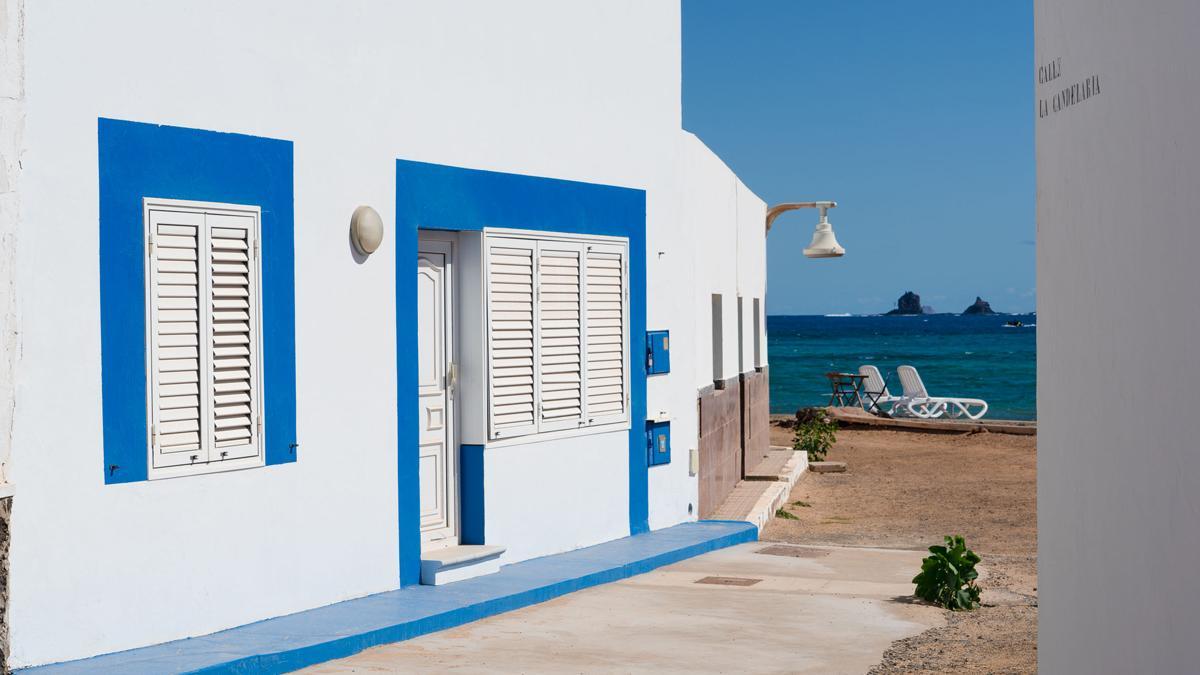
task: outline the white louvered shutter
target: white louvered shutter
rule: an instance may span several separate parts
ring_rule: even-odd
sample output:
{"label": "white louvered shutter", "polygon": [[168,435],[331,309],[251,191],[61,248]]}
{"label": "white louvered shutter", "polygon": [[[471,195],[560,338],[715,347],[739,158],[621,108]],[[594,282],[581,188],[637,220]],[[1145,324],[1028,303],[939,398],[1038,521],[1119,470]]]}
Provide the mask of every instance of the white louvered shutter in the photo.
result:
{"label": "white louvered shutter", "polygon": [[489,239],[487,247],[488,338],[490,399],[489,416],[491,438],[506,438],[535,432],[537,427],[536,404],[534,305],[534,269],[536,246],[534,242],[515,239]]}
{"label": "white louvered shutter", "polygon": [[258,293],[257,249],[255,237],[255,217],[241,215],[207,214],[209,266],[207,286],[211,312],[206,341],[209,391],[212,403],[207,429],[211,439],[210,462],[251,457],[258,455],[260,404],[257,301]]}
{"label": "white louvered shutter", "polygon": [[150,379],[152,466],[158,468],[185,465],[207,461],[202,436],[202,422],[207,416],[201,389],[200,337],[201,333],[200,299],[201,295],[200,256],[204,218],[203,214],[166,211],[149,211],[150,262],[148,302],[149,318]]}
{"label": "white louvered shutter", "polygon": [[618,244],[587,244],[585,258],[585,323],[586,345],[585,408],[588,425],[594,425],[628,420],[628,305],[626,295],[626,247]]}
{"label": "white louvered shutter", "polygon": [[539,242],[537,246],[537,292],[535,313],[537,324],[536,359],[539,399],[539,431],[579,428],[583,422],[583,350],[581,284],[583,246],[579,244],[562,242]]}

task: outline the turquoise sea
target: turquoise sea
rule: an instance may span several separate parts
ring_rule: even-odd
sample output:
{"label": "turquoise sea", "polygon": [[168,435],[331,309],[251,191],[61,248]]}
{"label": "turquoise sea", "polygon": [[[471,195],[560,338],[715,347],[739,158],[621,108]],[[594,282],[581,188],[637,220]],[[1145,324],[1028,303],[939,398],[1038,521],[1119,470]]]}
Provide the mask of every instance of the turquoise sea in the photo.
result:
{"label": "turquoise sea", "polygon": [[[875,364],[888,379],[889,389],[896,394],[901,390],[894,368],[905,363],[916,367],[931,395],[959,396],[986,399],[989,404],[988,419],[1036,419],[1036,315],[961,316],[935,315],[912,316],[769,316],[767,321],[771,403],[772,413],[792,413],[799,407],[828,404],[830,387],[823,373],[831,371],[856,372],[861,364]],[[1013,319],[1027,325],[1014,329],[1003,325]]]}

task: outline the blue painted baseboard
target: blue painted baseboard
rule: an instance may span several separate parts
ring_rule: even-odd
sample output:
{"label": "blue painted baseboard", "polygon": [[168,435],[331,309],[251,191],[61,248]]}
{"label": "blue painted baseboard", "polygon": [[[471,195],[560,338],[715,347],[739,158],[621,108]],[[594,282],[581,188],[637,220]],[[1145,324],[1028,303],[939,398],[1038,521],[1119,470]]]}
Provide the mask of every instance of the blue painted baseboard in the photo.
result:
{"label": "blue painted baseboard", "polygon": [[758,539],[755,526],[739,521],[701,521],[645,533],[578,550],[505,566],[499,573],[442,586],[414,586],[263,621],[208,635],[80,660],[19,670],[24,675],[48,673],[123,673],[281,673],[353,654],[373,646],[404,640],[537,603],[592,586],[623,579],[706,552]]}

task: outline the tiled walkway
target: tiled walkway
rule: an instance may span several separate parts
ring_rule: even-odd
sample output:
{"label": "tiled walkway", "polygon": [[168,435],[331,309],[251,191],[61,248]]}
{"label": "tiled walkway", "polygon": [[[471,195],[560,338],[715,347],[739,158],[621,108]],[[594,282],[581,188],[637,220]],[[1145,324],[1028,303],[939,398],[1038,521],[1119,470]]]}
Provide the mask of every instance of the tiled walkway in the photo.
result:
{"label": "tiled walkway", "polygon": [[762,480],[771,481],[784,480],[788,464],[794,457],[794,451],[790,448],[783,448],[773,447],[763,455],[760,462],[746,472],[745,480]]}
{"label": "tiled walkway", "polygon": [[751,523],[761,530],[786,500],[788,495],[807,467],[806,456],[802,453],[783,448],[773,448],[756,467],[747,473],[747,478],[738,483],[712,516],[713,520],[739,520]]}

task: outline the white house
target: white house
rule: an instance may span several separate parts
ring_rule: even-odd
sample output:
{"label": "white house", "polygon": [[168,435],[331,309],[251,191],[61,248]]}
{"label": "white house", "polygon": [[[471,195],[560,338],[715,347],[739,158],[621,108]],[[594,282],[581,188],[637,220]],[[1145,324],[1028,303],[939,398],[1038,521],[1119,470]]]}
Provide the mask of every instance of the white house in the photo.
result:
{"label": "white house", "polygon": [[[680,3],[672,1],[280,3],[257,0],[188,2],[5,0],[0,78],[0,317],[0,433],[8,524],[6,654],[10,668],[52,664],[180,640],[427,583],[440,583],[702,519],[740,478],[745,451],[766,445],[765,205],[696,138],[680,129]],[[351,215],[365,205],[380,217],[383,245],[366,254],[351,232]],[[453,583],[421,595],[454,605]]]}

